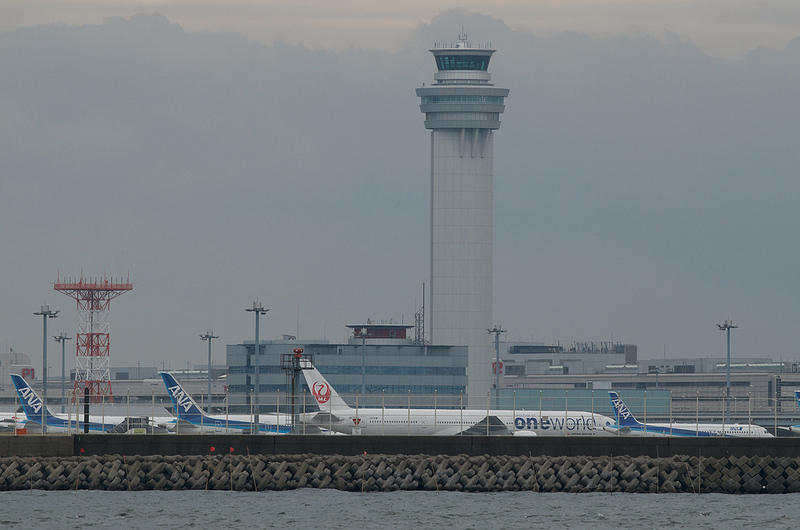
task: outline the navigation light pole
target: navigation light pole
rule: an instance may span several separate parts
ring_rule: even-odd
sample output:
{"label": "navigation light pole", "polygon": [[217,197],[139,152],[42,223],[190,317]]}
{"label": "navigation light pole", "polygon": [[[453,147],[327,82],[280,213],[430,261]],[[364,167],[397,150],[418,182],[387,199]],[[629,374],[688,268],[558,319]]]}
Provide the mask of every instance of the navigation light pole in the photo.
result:
{"label": "navigation light pole", "polygon": [[255,332],[254,355],[254,391],[253,395],[254,423],[256,434],[260,433],[259,422],[259,372],[260,364],[259,360],[260,354],[259,323],[259,319],[261,315],[265,315],[269,309],[264,309],[262,304],[256,301],[251,308],[247,308],[246,311],[255,313]]}
{"label": "navigation light pole", "polygon": [[63,330],[59,335],[53,337],[55,341],[61,343],[62,349],[61,383],[61,412],[64,413],[65,411],[66,394],[65,391],[65,342],[72,339],[66,334]]}
{"label": "navigation light pole", "polygon": [[[47,407],[47,318],[57,318],[59,311],[51,311],[48,305],[42,305],[40,311],[33,314],[35,315],[43,317],[43,386],[42,395],[43,407]],[[42,427],[42,432],[43,434],[47,432],[46,422],[43,422]]]}
{"label": "navigation light pole", "polygon": [[724,423],[729,423],[729,410],[728,412],[731,386],[730,373],[730,330],[738,328],[738,326],[734,326],[731,320],[727,320],[721,325],[717,324],[719,331],[727,331],[727,351],[726,374],[727,374],[726,381],[726,396],[723,414],[723,419]]}
{"label": "navigation light pole", "polygon": [[496,403],[495,407],[499,410],[500,406],[499,402],[500,400],[499,396],[500,384],[499,382],[500,372],[499,341],[500,333],[504,333],[508,330],[503,330],[500,325],[496,325],[491,329],[487,329],[488,333],[495,334],[495,352],[496,356],[495,367],[495,393]]}
{"label": "navigation light pole", "polygon": [[200,335],[201,340],[208,340],[208,394],[207,392],[208,400],[208,410],[210,413],[211,391],[211,381],[212,377],[211,373],[212,353],[212,339],[219,338],[218,336],[214,335],[212,331],[207,331],[205,335]]}

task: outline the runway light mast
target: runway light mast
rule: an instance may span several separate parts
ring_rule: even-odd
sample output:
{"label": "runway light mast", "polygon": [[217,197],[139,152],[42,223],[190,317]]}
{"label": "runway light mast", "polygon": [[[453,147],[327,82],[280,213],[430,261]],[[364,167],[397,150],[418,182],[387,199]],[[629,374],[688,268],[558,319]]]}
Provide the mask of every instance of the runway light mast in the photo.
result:
{"label": "runway light mast", "polygon": [[727,343],[726,382],[726,396],[723,414],[723,422],[728,424],[729,416],[729,411],[728,411],[730,396],[731,385],[730,376],[730,330],[738,328],[738,326],[734,326],[731,320],[726,320],[723,325],[717,324],[719,331],[727,331]]}
{"label": "runway light mast", "polygon": [[[35,312],[34,315],[41,316],[43,317],[43,380],[42,399],[45,408],[47,405],[47,379],[48,375],[47,368],[47,322],[48,318],[57,318],[59,311],[51,311],[48,305],[42,305],[39,312]],[[47,427],[46,422],[42,421],[42,433],[47,433]]]}
{"label": "runway light mast", "polygon": [[210,413],[211,389],[211,381],[212,377],[211,373],[212,353],[212,339],[219,338],[218,336],[214,335],[212,331],[207,331],[205,335],[200,335],[201,340],[208,341],[208,410]]}
{"label": "runway light mast", "polygon": [[260,432],[259,429],[259,372],[260,364],[259,359],[260,353],[259,322],[260,316],[265,315],[269,309],[264,309],[262,304],[256,301],[251,308],[246,308],[246,311],[255,313],[255,331],[254,354],[254,392],[253,397],[254,401],[253,405],[254,411],[254,421],[256,433]]}
{"label": "runway light mast", "polygon": [[500,409],[499,399],[500,401],[499,395],[500,385],[499,380],[501,367],[499,353],[499,338],[501,333],[505,333],[507,330],[502,329],[500,325],[496,325],[491,329],[487,329],[488,333],[495,335],[495,349],[496,359],[494,368],[495,374],[495,388],[496,408]]}
{"label": "runway light mast", "polygon": [[65,387],[65,347],[66,341],[72,339],[63,330],[59,335],[53,337],[55,341],[61,344],[62,350],[61,382],[61,412],[64,413],[65,411],[66,396]]}

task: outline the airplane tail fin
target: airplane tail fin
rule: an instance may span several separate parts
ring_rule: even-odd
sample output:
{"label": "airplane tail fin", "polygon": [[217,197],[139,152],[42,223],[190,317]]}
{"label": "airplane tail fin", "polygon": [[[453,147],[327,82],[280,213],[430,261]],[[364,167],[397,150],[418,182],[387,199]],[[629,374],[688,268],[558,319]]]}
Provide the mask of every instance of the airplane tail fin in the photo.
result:
{"label": "airplane tail fin", "polygon": [[619,396],[617,392],[609,391],[609,396],[611,400],[617,424],[622,427],[638,426],[642,425],[633,415]]}
{"label": "airplane tail fin", "polygon": [[33,421],[37,423],[42,423],[43,407],[44,411],[45,423],[53,416],[48,407],[44,406],[42,400],[21,376],[16,374],[10,374],[11,378],[21,402],[25,414],[29,421]]}
{"label": "airplane tail fin", "polygon": [[193,399],[189,393],[185,391],[171,373],[167,372],[160,372],[175,410],[176,415],[179,420],[184,420],[190,422],[200,422],[205,415]]}
{"label": "airplane tail fin", "polygon": [[796,390],[795,391],[795,396],[798,403],[799,408],[800,406],[800,391]]}
{"label": "airplane tail fin", "polygon": [[310,390],[312,395],[322,411],[326,411],[330,409],[336,410],[347,409],[351,408],[338,394],[314,366],[307,366],[302,371],[303,375]]}

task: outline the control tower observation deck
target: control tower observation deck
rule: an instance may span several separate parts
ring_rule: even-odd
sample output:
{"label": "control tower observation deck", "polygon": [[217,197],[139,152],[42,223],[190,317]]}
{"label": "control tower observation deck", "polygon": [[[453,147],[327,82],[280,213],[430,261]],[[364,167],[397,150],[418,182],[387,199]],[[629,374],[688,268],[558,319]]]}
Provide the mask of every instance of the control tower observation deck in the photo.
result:
{"label": "control tower observation deck", "polygon": [[492,309],[493,239],[493,131],[500,127],[500,118],[509,90],[492,86],[488,66],[494,50],[489,47],[472,47],[463,34],[455,46],[432,48],[438,70],[434,75],[434,83],[415,90],[421,101],[420,108],[425,115],[425,127],[431,131],[430,299],[428,303],[429,340],[436,344],[467,345],[469,358],[468,374],[468,394],[474,398],[486,397],[493,384],[492,364],[494,353],[491,335],[486,331],[493,327]]}

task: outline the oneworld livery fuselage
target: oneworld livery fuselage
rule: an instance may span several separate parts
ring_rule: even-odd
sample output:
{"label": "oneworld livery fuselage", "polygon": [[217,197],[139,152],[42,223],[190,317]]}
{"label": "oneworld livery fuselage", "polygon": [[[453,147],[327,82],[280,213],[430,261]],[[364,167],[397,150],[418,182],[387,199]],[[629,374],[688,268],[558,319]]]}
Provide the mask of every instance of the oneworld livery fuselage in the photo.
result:
{"label": "oneworld livery fuselage", "polygon": [[342,434],[429,435],[513,435],[517,436],[608,435],[603,427],[614,423],[612,419],[603,415],[577,411],[538,411],[526,412],[506,410],[453,409],[357,408],[350,407],[338,394],[316,368],[307,365],[302,371],[308,386],[320,409],[319,413],[306,415],[304,422]]}
{"label": "oneworld livery fuselage", "polygon": [[26,418],[25,426],[28,430],[35,429],[41,429],[43,418],[48,432],[63,432],[74,431],[83,432],[88,425],[89,432],[108,432],[127,419],[124,417],[115,417],[109,416],[97,421],[90,421],[85,423],[78,418],[71,418],[53,414],[48,407],[43,406],[42,400],[21,376],[16,374],[10,374],[24,411]]}
{"label": "oneworld livery fuselage", "polygon": [[613,425],[606,427],[606,430],[622,435],[643,436],[712,437],[774,437],[764,428],[757,425],[736,423],[727,425],[712,423],[641,423],[633,415],[616,391],[608,391],[617,422]]}
{"label": "oneworld livery fuselage", "polygon": [[[254,425],[250,417],[241,415],[217,416],[208,415],[200,409],[189,393],[185,391],[170,372],[160,372],[176,413],[177,420],[175,424],[166,427],[178,433],[192,433],[196,432],[211,433],[223,433],[227,432],[242,433],[255,431]],[[291,425],[278,425],[279,417],[273,414],[267,415],[262,414],[259,418],[268,418],[266,422],[259,421],[258,432],[272,434],[286,434],[291,432]],[[286,422],[290,419],[288,415],[283,417]]]}

